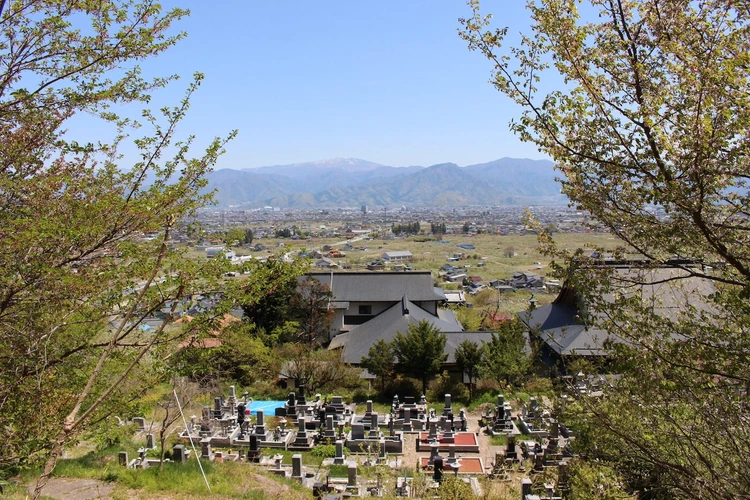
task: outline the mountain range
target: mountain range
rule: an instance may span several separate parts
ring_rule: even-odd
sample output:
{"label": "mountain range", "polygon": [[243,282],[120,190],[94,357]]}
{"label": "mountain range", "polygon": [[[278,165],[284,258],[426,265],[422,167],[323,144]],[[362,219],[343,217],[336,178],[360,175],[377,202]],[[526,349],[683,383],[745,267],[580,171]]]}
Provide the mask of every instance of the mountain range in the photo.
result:
{"label": "mountain range", "polygon": [[216,190],[215,199],[219,207],[251,208],[270,206],[285,208],[299,208],[413,205],[430,206],[549,205],[566,203],[566,199],[561,193],[552,162],[545,160],[502,158],[491,162],[460,167],[452,162],[429,166],[392,167],[354,158],[335,158],[326,160],[285,165],[278,165],[239,170],[223,169],[210,173],[207,190]]}

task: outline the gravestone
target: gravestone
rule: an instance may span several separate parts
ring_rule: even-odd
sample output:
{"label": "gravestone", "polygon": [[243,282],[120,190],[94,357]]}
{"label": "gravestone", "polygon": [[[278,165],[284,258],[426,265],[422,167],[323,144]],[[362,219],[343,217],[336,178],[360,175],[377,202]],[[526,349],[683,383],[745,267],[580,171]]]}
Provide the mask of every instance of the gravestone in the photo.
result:
{"label": "gravestone", "polygon": [[134,419],[133,417],[133,422],[138,426],[138,430],[143,431],[141,430],[145,430],[146,422],[145,418],[143,417],[135,417]]}
{"label": "gravestone", "polygon": [[126,451],[120,451],[118,454],[118,462],[120,466],[128,467],[129,462],[128,459],[128,452]]}
{"label": "gravestone", "polygon": [[337,437],[334,421],[334,416],[329,413],[326,417],[326,429],[323,436],[325,439],[332,440],[336,439],[336,435]]}
{"label": "gravestone", "polygon": [[429,423],[429,430],[427,439],[430,441],[438,441],[437,422],[436,420],[430,420]]}
{"label": "gravestone", "polygon": [[347,489],[357,489],[357,464],[352,462],[351,461],[348,465],[347,485]]}
{"label": "gravestone", "polygon": [[370,415],[370,425],[369,438],[374,439],[379,437],[378,416],[378,412],[372,412]]}
{"label": "gravestone", "polygon": [[557,439],[559,436],[559,424],[557,420],[552,420],[550,421],[549,432],[549,438],[552,439]]}
{"label": "gravestone", "polygon": [[521,498],[525,498],[527,494],[528,495],[532,494],[532,489],[533,483],[531,479],[527,477],[523,477],[521,481]]}
{"label": "gravestone", "polygon": [[433,462],[433,478],[436,482],[441,483],[443,479],[444,462],[442,457],[436,456]]}
{"label": "gravestone", "polygon": [[305,393],[306,386],[303,384],[298,387],[298,389],[297,406],[302,408],[304,412],[304,408],[308,405],[307,404]]}
{"label": "gravestone", "polygon": [[174,445],[172,455],[172,460],[177,463],[184,463],[187,459],[185,452],[185,446],[180,444],[181,445]]}
{"label": "gravestone", "polygon": [[434,442],[430,444],[430,456],[428,462],[428,466],[432,466],[434,464],[434,460],[440,455],[438,455],[439,449],[439,443],[435,442]]}
{"label": "gravestone", "polygon": [[292,478],[302,480],[302,454],[293,454],[292,457]]}
{"label": "gravestone", "polygon": [[451,394],[445,394],[445,403],[442,414],[445,416],[450,418],[453,414],[451,404]]}
{"label": "gravestone", "polygon": [[213,415],[214,419],[218,419],[217,420],[222,418],[222,402],[220,397],[216,397],[215,399],[214,397],[214,404]]}
{"label": "gravestone", "polygon": [[149,432],[146,436],[146,448],[150,449],[154,449],[156,448],[155,443],[154,434]]}
{"label": "gravestone", "polygon": [[510,459],[514,461],[518,460],[518,455],[516,447],[516,437],[512,435],[507,437],[506,445],[505,458]]}
{"label": "gravestone", "polygon": [[445,442],[452,442],[454,439],[453,426],[452,422],[444,416],[441,417],[442,433],[442,440]]}
{"label": "gravestone", "polygon": [[235,409],[237,401],[235,389],[235,385],[230,385],[229,388],[229,395],[227,403],[230,409],[231,414],[233,417],[235,413]]}
{"label": "gravestone", "polygon": [[455,451],[455,444],[449,444],[449,455],[446,461],[447,464],[451,464],[452,465],[456,463],[458,459],[456,458]]}
{"label": "gravestone", "polygon": [[335,409],[337,413],[343,413],[345,409],[345,404],[344,404],[342,396],[333,396],[329,405]]}
{"label": "gravestone", "polygon": [[285,406],[286,410],[286,416],[295,421],[297,418],[297,412],[296,395],[293,391],[288,394],[288,399]]}
{"label": "gravestone", "polygon": [[378,463],[385,463],[387,457],[386,452],[386,447],[385,440],[384,438],[380,438],[379,442],[379,446]]}
{"label": "gravestone", "polygon": [[253,433],[264,438],[265,438],[266,432],[264,417],[264,410],[256,410],[256,425]]}
{"label": "gravestone", "polygon": [[405,432],[411,432],[412,428],[411,419],[411,409],[409,408],[405,408],[404,411],[404,419],[402,425],[402,430]]}
{"label": "gravestone", "polygon": [[337,465],[341,465],[345,463],[344,450],[344,442],[341,440],[337,440],[335,444],[336,448],[336,454],[334,458],[333,463]]}
{"label": "gravestone", "polygon": [[201,458],[211,460],[213,460],[214,456],[211,450],[211,438],[205,438],[200,440],[201,448]]}
{"label": "gravestone", "polygon": [[249,448],[247,454],[247,461],[254,463],[259,463],[261,458],[261,454],[258,441],[258,436],[252,433],[249,437]]}
{"label": "gravestone", "polygon": [[361,440],[365,439],[364,426],[363,424],[352,424],[351,429],[351,439],[354,440]]}

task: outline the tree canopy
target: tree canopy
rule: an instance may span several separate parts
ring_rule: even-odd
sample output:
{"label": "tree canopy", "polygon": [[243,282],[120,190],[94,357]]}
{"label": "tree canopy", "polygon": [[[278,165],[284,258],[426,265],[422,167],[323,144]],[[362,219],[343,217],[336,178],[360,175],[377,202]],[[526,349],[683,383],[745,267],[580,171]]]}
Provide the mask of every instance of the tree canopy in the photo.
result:
{"label": "tree canopy", "polygon": [[[177,139],[177,126],[188,111],[191,96],[203,78],[198,73],[177,107],[164,107],[158,115],[144,110],[140,124],[115,112],[121,104],[149,102],[150,92],[176,79],[171,75],[145,78],[135,62],[162,53],[185,35],[173,30],[173,23],[188,13],[180,8],[166,12],[155,2],[30,0],[0,3],[0,145],[0,268],[0,395],[1,440],[0,467],[5,472],[46,460],[44,471],[33,496],[37,498],[64,445],[85,428],[128,408],[124,405],[153,381],[161,364],[152,355],[189,330],[167,328],[194,293],[214,288],[223,263],[194,264],[168,245],[180,221],[210,200],[200,190],[229,137],[214,140],[201,155],[191,155],[192,138]],[[115,133],[112,138],[79,143],[65,134],[70,119],[82,112],[101,120]],[[138,153],[128,161],[117,150],[142,125],[143,136],[133,139]],[[147,317],[161,319],[148,335],[142,325]],[[192,330],[209,324],[197,321]]]}
{"label": "tree canopy", "polygon": [[455,361],[462,373],[468,377],[469,383],[469,402],[472,402],[473,391],[473,387],[478,376],[483,359],[483,347],[476,343],[469,340],[465,340],[458,345],[455,352]]}
{"label": "tree canopy", "polygon": [[[630,488],[656,498],[735,498],[749,491],[750,426],[746,422],[750,368],[747,362],[750,334],[750,204],[748,199],[750,114],[749,87],[750,12],[744,2],[629,0],[578,2],[570,0],[542,0],[529,4],[532,26],[516,47],[504,48],[507,29],[491,29],[491,19],[480,14],[477,2],[472,2],[473,17],[463,20],[462,36],[492,62],[494,86],[521,108],[520,117],[510,128],[552,158],[561,174],[562,190],[576,207],[587,211],[625,244],[615,258],[636,258],[639,269],[623,281],[614,269],[555,247],[548,233],[540,231],[543,248],[554,258],[562,276],[575,283],[588,307],[585,320],[625,340],[609,349],[622,376],[605,398],[583,398],[570,409],[579,425],[579,444],[587,455],[613,467]],[[663,315],[643,291],[670,285],[674,315]],[[700,294],[694,285],[696,278],[709,293]],[[671,269],[669,277],[655,272],[656,268]]]}
{"label": "tree canopy", "polygon": [[522,324],[517,318],[510,321],[506,321],[500,324],[499,328],[492,332],[490,341],[485,343],[482,350],[483,354],[480,367],[480,371],[484,377],[491,379],[503,384],[518,385],[523,382],[531,367],[531,356],[525,352],[526,340]]}
{"label": "tree canopy", "polygon": [[445,345],[447,340],[445,334],[426,320],[422,320],[415,325],[410,325],[405,335],[399,332],[393,342],[394,349],[397,359],[397,371],[406,375],[419,379],[422,383],[422,393],[426,394],[428,382],[440,372],[441,366],[448,357],[444,353]]}
{"label": "tree canopy", "polygon": [[367,355],[361,359],[360,365],[365,368],[371,373],[379,378],[381,383],[381,392],[385,391],[386,383],[395,372],[395,358],[394,345],[382,339],[378,339],[370,348]]}

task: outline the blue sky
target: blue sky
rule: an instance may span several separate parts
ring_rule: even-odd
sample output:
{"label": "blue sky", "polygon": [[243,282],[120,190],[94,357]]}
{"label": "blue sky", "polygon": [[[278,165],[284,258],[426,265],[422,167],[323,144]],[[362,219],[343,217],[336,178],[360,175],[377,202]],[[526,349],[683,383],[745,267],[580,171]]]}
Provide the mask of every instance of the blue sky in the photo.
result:
{"label": "blue sky", "polygon": [[[193,13],[178,25],[189,37],[156,59],[142,64],[147,71],[174,72],[188,77],[197,70],[207,78],[193,100],[189,118],[180,129],[181,134],[195,134],[203,142],[237,128],[239,133],[216,168],[244,168],[316,160],[334,157],[355,157],[393,166],[430,165],[447,161],[463,165],[490,161],[504,156],[542,158],[533,145],[521,143],[508,129],[508,121],[520,111],[488,83],[491,66],[479,53],[469,51],[457,34],[458,18],[471,15],[464,0],[405,0],[293,1],[227,0],[220,2],[167,0],[164,6],[181,5]],[[527,31],[528,18],[521,0],[483,0],[482,11],[494,13],[497,26],[508,25],[512,32]],[[155,103],[177,103],[187,83],[187,77],[155,96]]]}

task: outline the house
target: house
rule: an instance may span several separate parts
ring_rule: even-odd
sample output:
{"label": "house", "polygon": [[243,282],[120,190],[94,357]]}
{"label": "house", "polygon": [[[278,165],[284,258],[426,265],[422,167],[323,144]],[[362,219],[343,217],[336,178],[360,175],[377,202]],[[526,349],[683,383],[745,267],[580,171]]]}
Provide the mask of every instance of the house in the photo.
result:
{"label": "house", "polygon": [[537,274],[530,272],[514,272],[510,279],[510,285],[516,288],[544,288],[544,278]]}
{"label": "house", "polygon": [[365,323],[355,326],[349,331],[336,336],[329,345],[329,349],[342,348],[342,361],[353,364],[359,364],[368,353],[373,344],[379,340],[392,341],[400,333],[405,334],[411,326],[416,326],[420,321],[424,320],[445,333],[464,330],[453,315],[447,311],[440,315],[434,315],[428,312],[404,296],[401,300]]}
{"label": "house", "polygon": [[[609,354],[606,344],[624,342],[622,338],[599,327],[599,318],[591,314],[582,294],[566,281],[558,295],[551,304],[517,314],[527,328],[531,341],[539,347],[539,359],[551,373],[565,374],[565,363],[574,358],[605,359]],[[714,293],[713,283],[709,280],[691,276],[684,269],[669,266],[646,270],[630,266],[616,266],[613,280],[617,293],[640,296],[643,302],[651,305],[653,312],[660,316],[675,320],[685,308],[705,308],[708,301],[701,299]],[[609,294],[602,297],[609,302],[614,301],[614,295]]]}
{"label": "house", "polygon": [[414,257],[410,251],[390,251],[388,252],[384,252],[381,256],[382,260],[388,262],[392,262],[409,261]]}
{"label": "house", "polygon": [[465,299],[464,292],[460,290],[453,291],[445,291],[446,300],[446,304],[451,305],[466,305],[466,301]]}
{"label": "house", "polygon": [[464,279],[468,279],[468,275],[466,273],[456,272],[454,273],[446,276],[446,280],[452,283],[462,283]]}
{"label": "house", "polygon": [[446,335],[445,353],[447,357],[444,367],[457,380],[463,379],[455,362],[455,349],[464,341],[469,340],[479,345],[491,340],[491,332],[465,332],[452,311],[437,308],[451,298],[463,299],[463,292],[446,292],[433,286],[432,275],[427,271],[414,271],[409,273],[385,272],[342,272],[310,273],[306,275],[329,287],[333,295],[330,306],[335,311],[331,329],[329,349],[340,349],[343,361],[355,365],[360,364],[363,357],[367,356],[372,345],[380,339],[390,343],[399,333],[406,334],[411,326],[416,326],[421,321],[426,321]]}
{"label": "house", "polygon": [[335,268],[333,269],[340,267],[335,262],[328,258],[323,258],[317,259],[313,265],[314,267],[323,268]]}
{"label": "house", "polygon": [[308,276],[319,281],[331,290],[333,297],[331,304],[335,311],[329,339],[332,339],[339,334],[350,331],[353,327],[364,324],[402,301],[405,297],[419,309],[434,317],[438,317],[438,304],[446,299],[442,289],[434,287],[431,273],[427,271],[401,272],[363,272],[309,273]]}

